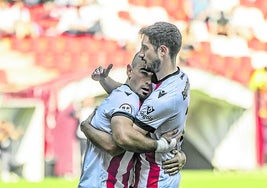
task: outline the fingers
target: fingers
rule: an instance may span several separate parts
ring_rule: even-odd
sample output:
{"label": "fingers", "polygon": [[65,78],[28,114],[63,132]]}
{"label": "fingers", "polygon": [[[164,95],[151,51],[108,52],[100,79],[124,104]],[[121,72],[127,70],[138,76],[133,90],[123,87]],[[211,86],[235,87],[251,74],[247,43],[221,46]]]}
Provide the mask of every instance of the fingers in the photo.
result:
{"label": "fingers", "polygon": [[83,133],[86,127],[86,121],[82,121],[80,124],[80,129]]}
{"label": "fingers", "polygon": [[172,154],[177,155],[178,153],[178,151],[179,150],[175,149],[171,151]]}
{"label": "fingers", "polygon": [[106,69],[106,74],[108,75],[113,66],[113,64],[109,64],[107,68]]}
{"label": "fingers", "polygon": [[84,132],[84,131],[88,125],[90,125],[94,115],[95,115],[97,108],[97,106],[92,113],[87,117],[87,119],[81,122],[80,127],[81,131]]}
{"label": "fingers", "polygon": [[95,115],[97,108],[95,108],[93,112],[90,114],[86,120],[86,122],[91,123],[92,120],[94,115]]}
{"label": "fingers", "polygon": [[177,127],[176,129],[173,130],[173,135],[174,135],[179,131]]}
{"label": "fingers", "polygon": [[92,74],[91,73],[91,78],[96,81],[99,81],[100,76],[98,68],[97,69],[96,68]]}
{"label": "fingers", "polygon": [[183,167],[183,165],[177,165],[177,163],[173,164],[175,163],[167,165],[163,165],[162,167],[164,170],[164,172],[170,175],[174,175],[178,173]]}
{"label": "fingers", "polygon": [[177,166],[177,163],[179,163],[179,158],[178,160],[177,155],[175,155],[175,157],[165,161],[161,164],[163,164],[163,167],[172,167]]}
{"label": "fingers", "polygon": [[181,132],[175,137],[177,142],[178,142],[178,143],[183,141],[184,134],[183,131]]}
{"label": "fingers", "polygon": [[173,158],[163,162],[162,165],[163,170],[164,168],[164,172],[170,175],[173,175],[178,173],[184,166],[186,162],[186,156],[184,152],[183,151],[173,150],[172,153],[176,155]]}
{"label": "fingers", "polygon": [[96,68],[92,74],[92,78],[96,80],[98,80],[100,78],[102,77],[100,76],[104,74],[104,69],[101,65],[100,67]]}
{"label": "fingers", "polygon": [[108,64],[110,65],[106,68],[105,68],[101,66],[100,66],[94,70],[91,76],[92,79],[96,81],[99,81],[106,78],[108,75],[113,66],[113,64]]}
{"label": "fingers", "polygon": [[175,167],[170,169],[164,170],[164,173],[169,174],[171,176],[177,174],[179,171],[180,173],[181,168]]}
{"label": "fingers", "polygon": [[97,108],[96,106],[93,111],[90,115],[89,117],[91,117],[91,118],[95,115]]}
{"label": "fingers", "polygon": [[[166,140],[168,140],[169,143],[175,134],[176,135],[178,131],[178,128],[175,129],[167,132],[162,135]],[[180,139],[176,139],[177,143],[179,140]],[[179,136],[174,137],[176,138]]]}

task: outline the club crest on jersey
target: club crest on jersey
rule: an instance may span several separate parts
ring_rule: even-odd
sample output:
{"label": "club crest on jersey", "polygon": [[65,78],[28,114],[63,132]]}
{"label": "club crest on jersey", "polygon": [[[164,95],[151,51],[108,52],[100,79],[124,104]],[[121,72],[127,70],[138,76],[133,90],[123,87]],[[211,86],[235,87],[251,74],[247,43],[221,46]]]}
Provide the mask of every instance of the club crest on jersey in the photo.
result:
{"label": "club crest on jersey", "polygon": [[119,108],[124,110],[131,114],[132,112],[132,108],[129,104],[125,103],[123,104],[119,107]]}
{"label": "club crest on jersey", "polygon": [[159,98],[165,95],[166,94],[168,94],[163,90],[161,90],[158,95],[158,99]]}

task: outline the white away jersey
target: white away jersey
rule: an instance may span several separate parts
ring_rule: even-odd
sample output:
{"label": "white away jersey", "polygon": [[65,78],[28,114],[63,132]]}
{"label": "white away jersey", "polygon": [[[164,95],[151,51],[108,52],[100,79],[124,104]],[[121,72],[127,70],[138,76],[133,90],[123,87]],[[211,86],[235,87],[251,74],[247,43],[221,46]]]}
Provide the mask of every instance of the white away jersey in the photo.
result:
{"label": "white away jersey", "polygon": [[[176,72],[166,77],[158,83],[152,93],[144,102],[135,120],[135,124],[144,129],[150,132],[150,136],[155,139],[159,139],[162,134],[174,129],[178,128],[179,132],[183,131],[185,124],[187,112],[189,104],[190,92],[190,84],[187,75],[178,68]],[[135,187],[141,188],[148,187],[173,188],[171,187],[177,188],[180,181],[180,174],[172,176],[165,174],[161,167],[162,162],[173,157],[173,154],[169,153],[157,153],[151,152],[149,153],[140,154],[140,157],[136,165],[136,182]]]}
{"label": "white away jersey", "polygon": [[[133,153],[127,151],[123,154],[113,157],[108,153],[103,150],[96,147],[88,140],[88,148],[85,155],[81,177],[80,176],[79,188],[103,188],[110,187],[108,188],[117,187],[129,187],[131,180],[132,171],[133,167]],[[106,132],[111,133],[110,121],[114,113],[122,115],[133,119],[137,113],[139,109],[140,105],[139,97],[126,85],[122,85],[111,93],[110,96],[105,99],[98,108],[94,117],[91,122],[94,127],[98,129]]]}

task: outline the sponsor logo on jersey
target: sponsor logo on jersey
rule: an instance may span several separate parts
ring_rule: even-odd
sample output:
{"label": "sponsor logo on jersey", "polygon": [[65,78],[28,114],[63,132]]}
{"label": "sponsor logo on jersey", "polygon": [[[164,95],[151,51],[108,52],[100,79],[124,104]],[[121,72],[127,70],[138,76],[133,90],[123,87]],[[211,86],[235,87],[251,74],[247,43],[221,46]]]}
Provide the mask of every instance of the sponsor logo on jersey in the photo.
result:
{"label": "sponsor logo on jersey", "polygon": [[140,112],[140,114],[144,120],[145,119],[152,120],[152,117],[147,115],[145,112]]}
{"label": "sponsor logo on jersey", "polygon": [[123,104],[119,107],[119,108],[124,110],[131,114],[132,112],[132,108],[129,104],[125,103]]}
{"label": "sponsor logo on jersey", "polygon": [[147,114],[149,114],[153,112],[154,111],[155,111],[153,107],[154,106],[148,106],[147,109]]}
{"label": "sponsor logo on jersey", "polygon": [[154,111],[155,111],[153,107],[152,106],[148,106],[147,109],[142,110],[140,113],[140,115],[141,115],[143,119],[152,120],[152,117],[148,115],[151,113]]}
{"label": "sponsor logo on jersey", "polygon": [[161,90],[158,95],[158,99],[159,98],[165,95],[166,94],[168,94],[163,90]]}

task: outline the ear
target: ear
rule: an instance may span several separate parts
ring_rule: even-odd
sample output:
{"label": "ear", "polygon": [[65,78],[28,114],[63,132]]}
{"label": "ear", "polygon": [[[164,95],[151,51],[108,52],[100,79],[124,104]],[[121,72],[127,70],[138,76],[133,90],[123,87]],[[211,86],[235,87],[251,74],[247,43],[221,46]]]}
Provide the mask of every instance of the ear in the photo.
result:
{"label": "ear", "polygon": [[128,63],[126,72],[128,77],[132,76],[131,75],[132,70],[132,66],[129,64]]}
{"label": "ear", "polygon": [[164,45],[161,45],[159,48],[159,52],[161,56],[165,56],[168,52],[168,48]]}

